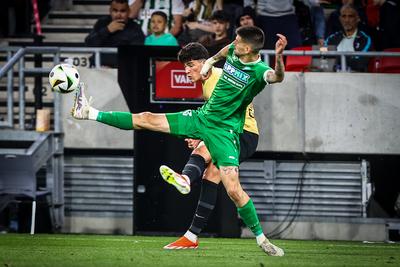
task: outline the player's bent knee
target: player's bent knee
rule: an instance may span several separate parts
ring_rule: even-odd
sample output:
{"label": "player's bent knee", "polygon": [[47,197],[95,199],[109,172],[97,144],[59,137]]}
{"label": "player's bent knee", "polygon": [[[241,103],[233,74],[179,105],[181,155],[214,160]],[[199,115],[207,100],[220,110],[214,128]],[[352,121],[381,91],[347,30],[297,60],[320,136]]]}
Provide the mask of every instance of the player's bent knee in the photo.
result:
{"label": "player's bent knee", "polygon": [[204,158],[205,162],[207,163],[211,161],[211,156],[207,148],[203,144],[203,146],[198,147],[194,149],[192,153],[195,154],[199,155]]}

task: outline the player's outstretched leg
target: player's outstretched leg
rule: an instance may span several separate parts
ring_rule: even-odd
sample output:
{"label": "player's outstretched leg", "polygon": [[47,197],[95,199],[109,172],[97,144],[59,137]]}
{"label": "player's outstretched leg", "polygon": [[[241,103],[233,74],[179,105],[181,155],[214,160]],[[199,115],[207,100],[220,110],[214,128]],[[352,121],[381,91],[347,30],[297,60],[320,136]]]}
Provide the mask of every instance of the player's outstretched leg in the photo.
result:
{"label": "player's outstretched leg", "polygon": [[175,186],[178,191],[183,194],[188,194],[190,191],[190,182],[189,178],[185,175],[182,175],[177,173],[173,170],[167,166],[163,165],[161,165],[159,170],[162,177],[165,181],[174,186]]}
{"label": "player's outstretched leg", "polygon": [[[73,107],[71,111],[71,115],[76,119],[83,120],[88,120],[89,118],[90,102],[92,101],[88,101],[85,95],[85,91],[86,85],[82,82],[81,82],[78,87],[75,91],[75,96],[74,103]],[[91,115],[97,116],[97,114],[93,114]]]}
{"label": "player's outstretched leg", "polygon": [[170,133],[170,126],[167,118],[167,114],[161,113],[155,113],[147,112],[135,113],[116,111],[111,111],[103,112],[91,107],[90,99],[88,101],[85,95],[85,86],[82,82],[77,89],[76,92],[74,104],[71,113],[75,119],[84,120],[91,120],[95,121],[124,130],[148,130],[157,132]]}

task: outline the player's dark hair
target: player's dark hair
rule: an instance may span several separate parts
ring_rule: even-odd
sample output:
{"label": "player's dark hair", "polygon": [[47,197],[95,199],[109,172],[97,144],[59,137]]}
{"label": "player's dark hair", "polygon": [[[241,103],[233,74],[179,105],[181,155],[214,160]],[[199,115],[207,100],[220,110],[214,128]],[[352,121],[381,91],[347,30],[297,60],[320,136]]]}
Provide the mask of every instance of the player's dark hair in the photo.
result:
{"label": "player's dark hair", "polygon": [[240,36],[244,42],[245,42],[250,45],[254,53],[258,53],[263,47],[264,46],[264,42],[265,36],[264,38],[264,33],[259,27],[253,26],[241,26],[243,27],[239,27],[236,31],[236,34]]}
{"label": "player's dark hair", "polygon": [[167,14],[162,11],[156,11],[151,14],[151,18],[156,15],[161,16],[164,20],[166,22],[168,21]]}
{"label": "player's dark hair", "polygon": [[206,48],[201,44],[196,42],[193,42],[188,44],[181,49],[178,54],[178,59],[180,62],[184,64],[192,60],[200,60],[204,59],[204,60],[209,58],[209,54]]}

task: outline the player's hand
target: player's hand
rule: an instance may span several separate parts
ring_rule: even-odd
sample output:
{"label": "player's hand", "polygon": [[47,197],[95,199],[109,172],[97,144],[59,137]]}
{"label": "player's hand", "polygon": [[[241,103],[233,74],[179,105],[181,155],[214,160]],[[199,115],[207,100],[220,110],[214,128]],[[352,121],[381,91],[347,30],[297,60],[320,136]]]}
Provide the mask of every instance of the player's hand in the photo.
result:
{"label": "player's hand", "polygon": [[278,38],[278,41],[276,42],[275,49],[276,54],[282,54],[287,44],[287,40],[285,36],[281,34],[277,34]]}
{"label": "player's hand", "polygon": [[203,64],[203,66],[200,72],[200,73],[203,77],[204,80],[207,76],[214,63],[216,62],[213,57],[210,57],[210,58],[206,60]]}
{"label": "player's hand", "polygon": [[187,142],[188,146],[190,149],[194,149],[198,146],[201,141],[202,140],[187,138],[184,140]]}
{"label": "player's hand", "polygon": [[115,20],[111,22],[107,27],[107,28],[110,33],[114,33],[114,32],[123,30],[125,27],[125,21],[123,20]]}

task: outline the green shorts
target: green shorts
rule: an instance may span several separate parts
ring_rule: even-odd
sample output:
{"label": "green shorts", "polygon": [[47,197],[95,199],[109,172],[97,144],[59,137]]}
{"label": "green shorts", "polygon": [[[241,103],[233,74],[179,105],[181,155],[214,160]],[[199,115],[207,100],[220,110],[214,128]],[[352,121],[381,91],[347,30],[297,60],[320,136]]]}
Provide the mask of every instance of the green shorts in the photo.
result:
{"label": "green shorts", "polygon": [[239,134],[229,129],[218,128],[216,125],[207,123],[205,118],[195,110],[186,110],[186,111],[174,113],[167,113],[166,115],[169,125],[171,134],[180,137],[184,137],[203,140],[206,146],[209,151],[214,164],[219,168],[221,166],[239,166],[239,155],[240,149]]}

